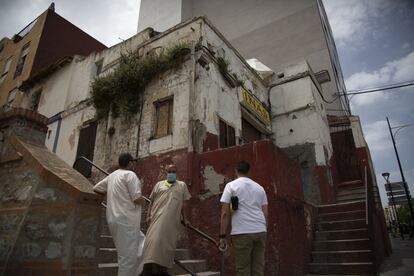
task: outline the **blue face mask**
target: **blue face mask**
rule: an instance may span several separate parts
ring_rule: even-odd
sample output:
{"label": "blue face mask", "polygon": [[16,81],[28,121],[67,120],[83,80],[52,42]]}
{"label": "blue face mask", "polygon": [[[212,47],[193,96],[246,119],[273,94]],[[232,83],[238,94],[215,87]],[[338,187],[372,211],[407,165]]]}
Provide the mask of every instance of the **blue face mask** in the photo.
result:
{"label": "blue face mask", "polygon": [[176,173],[167,173],[167,181],[171,183],[171,182],[175,182],[176,180]]}

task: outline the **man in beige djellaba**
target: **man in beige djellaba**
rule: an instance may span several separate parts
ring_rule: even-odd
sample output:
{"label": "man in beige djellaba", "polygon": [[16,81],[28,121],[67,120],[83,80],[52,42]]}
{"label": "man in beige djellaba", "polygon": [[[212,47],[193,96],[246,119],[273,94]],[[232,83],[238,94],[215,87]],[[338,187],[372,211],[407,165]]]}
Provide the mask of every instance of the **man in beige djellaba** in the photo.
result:
{"label": "man in beige djellaba", "polygon": [[187,226],[188,224],[186,213],[186,202],[191,197],[186,184],[184,182],[177,180],[176,173],[176,165],[168,165],[166,168],[166,179],[158,182],[154,187],[150,196],[151,203],[148,207],[147,218],[147,223],[149,227],[147,231],[144,247],[144,257],[143,261],[144,267],[144,271],[143,275],[169,275],[167,269],[173,266],[176,247],[179,232],[181,228],[181,218]]}

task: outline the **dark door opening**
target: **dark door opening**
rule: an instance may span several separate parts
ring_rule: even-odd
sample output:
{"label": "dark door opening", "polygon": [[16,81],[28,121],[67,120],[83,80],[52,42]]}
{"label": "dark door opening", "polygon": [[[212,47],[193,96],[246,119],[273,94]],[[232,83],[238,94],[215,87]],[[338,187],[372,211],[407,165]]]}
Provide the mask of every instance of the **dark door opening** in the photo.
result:
{"label": "dark door opening", "polygon": [[249,143],[254,141],[261,140],[261,132],[258,130],[251,124],[246,120],[242,118],[242,137],[243,143]]}
{"label": "dark door opening", "polygon": [[[95,122],[80,130],[76,159],[83,156],[92,161],[93,161],[95,141],[96,137],[97,124]],[[87,178],[91,176],[91,170],[92,166],[88,163],[84,161],[79,161],[74,168],[83,175]]]}

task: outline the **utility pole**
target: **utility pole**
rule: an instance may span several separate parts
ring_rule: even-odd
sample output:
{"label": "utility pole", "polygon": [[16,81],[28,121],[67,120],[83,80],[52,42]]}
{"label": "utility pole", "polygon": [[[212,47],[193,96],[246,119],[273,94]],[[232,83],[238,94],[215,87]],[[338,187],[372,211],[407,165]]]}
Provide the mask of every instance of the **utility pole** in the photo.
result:
{"label": "utility pole", "polygon": [[388,117],[386,117],[390,134],[392,139],[393,145],[397,160],[401,176],[405,193],[409,208],[411,216],[411,235],[413,235],[414,231],[414,213],[408,188],[403,171],[400,160],[395,141],[395,137],[394,137],[390,123]]}

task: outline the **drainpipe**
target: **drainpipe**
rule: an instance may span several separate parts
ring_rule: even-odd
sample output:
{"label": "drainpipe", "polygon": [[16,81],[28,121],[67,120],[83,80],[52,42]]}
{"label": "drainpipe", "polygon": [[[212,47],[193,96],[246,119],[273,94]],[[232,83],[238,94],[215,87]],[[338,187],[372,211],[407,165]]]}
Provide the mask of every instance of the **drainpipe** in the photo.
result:
{"label": "drainpipe", "polygon": [[52,150],[55,154],[56,153],[59,137],[60,133],[62,118],[62,112],[60,112],[55,115],[49,118],[48,119],[47,125],[49,125],[57,121],[57,127],[54,141]]}

